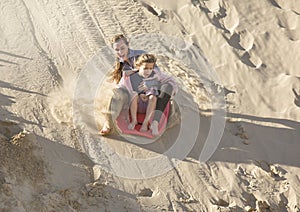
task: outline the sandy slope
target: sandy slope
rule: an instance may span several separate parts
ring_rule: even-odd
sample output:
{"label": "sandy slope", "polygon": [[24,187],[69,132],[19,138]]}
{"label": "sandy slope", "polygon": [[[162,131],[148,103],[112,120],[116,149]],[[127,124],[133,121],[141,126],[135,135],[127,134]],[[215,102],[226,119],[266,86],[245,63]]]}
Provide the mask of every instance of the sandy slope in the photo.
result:
{"label": "sandy slope", "polygon": [[[205,211],[300,211],[299,180],[300,100],[300,27],[300,5],[298,0],[252,0],[248,1],[194,0],[166,1],[148,0],[142,1],[104,0],[67,0],[63,1],[9,0],[0,3],[0,149],[0,211]],[[159,55],[159,64],[162,69],[176,77],[181,89],[175,99],[179,105],[182,125],[175,125],[154,143],[146,145],[128,142],[117,134],[107,138],[98,137],[96,132],[104,117],[103,112],[110,96],[112,84],[106,81],[103,72],[111,68],[112,59],[107,40],[120,31],[130,37],[133,48],[145,49]],[[221,103],[215,100],[224,92],[226,104],[226,122],[220,143],[208,162],[199,161],[199,157],[203,158],[203,150],[217,113],[213,110],[220,107]],[[176,150],[168,157],[161,157],[176,144],[181,130],[187,132]],[[136,159],[155,158],[158,159],[142,161]],[[218,144],[218,140],[212,140],[211,144]],[[184,158],[179,157],[182,152],[186,153]]]}

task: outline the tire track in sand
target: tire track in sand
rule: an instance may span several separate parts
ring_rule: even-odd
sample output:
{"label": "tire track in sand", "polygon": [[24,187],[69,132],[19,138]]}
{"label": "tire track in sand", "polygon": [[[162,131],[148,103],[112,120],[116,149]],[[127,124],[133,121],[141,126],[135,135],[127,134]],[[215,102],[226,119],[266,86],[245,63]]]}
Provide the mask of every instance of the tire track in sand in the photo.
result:
{"label": "tire track in sand", "polygon": [[154,26],[146,16],[141,8],[144,8],[139,2],[133,1],[123,1],[111,0],[109,1],[105,0],[101,1],[97,0],[92,0],[88,1],[84,1],[85,6],[89,14],[94,23],[97,27],[103,38],[107,40],[113,37],[115,34],[122,33],[126,34],[128,36],[135,34],[140,34],[148,32],[152,32],[157,31]]}

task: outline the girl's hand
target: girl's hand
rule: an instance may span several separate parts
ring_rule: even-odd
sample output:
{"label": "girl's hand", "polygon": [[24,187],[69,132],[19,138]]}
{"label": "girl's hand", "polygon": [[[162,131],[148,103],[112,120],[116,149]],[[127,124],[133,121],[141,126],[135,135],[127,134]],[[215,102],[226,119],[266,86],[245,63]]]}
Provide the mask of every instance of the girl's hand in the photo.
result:
{"label": "girl's hand", "polygon": [[141,91],[146,91],[148,89],[144,82],[140,82],[142,83],[138,86],[138,90]]}

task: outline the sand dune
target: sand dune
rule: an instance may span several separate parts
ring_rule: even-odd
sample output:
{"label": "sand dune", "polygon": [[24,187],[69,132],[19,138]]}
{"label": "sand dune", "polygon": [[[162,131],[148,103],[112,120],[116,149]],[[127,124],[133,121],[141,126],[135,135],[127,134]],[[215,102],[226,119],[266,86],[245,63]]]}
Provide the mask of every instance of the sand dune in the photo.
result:
{"label": "sand dune", "polygon": [[[95,1],[67,0],[63,1],[9,0],[0,3],[0,47],[0,211],[300,211],[299,181],[300,98],[300,42],[300,5],[298,0],[229,1],[217,0],[185,0],[167,1],[145,0],[131,1],[115,0]],[[158,56],[158,64],[162,70],[175,77],[180,88],[174,99],[179,110],[170,127],[154,142],[135,137],[124,137],[115,131],[110,137],[101,137],[96,133],[103,123],[113,84],[107,81],[107,72],[111,70],[114,59],[108,40],[117,33],[124,33],[129,37],[131,48],[148,50]]]}

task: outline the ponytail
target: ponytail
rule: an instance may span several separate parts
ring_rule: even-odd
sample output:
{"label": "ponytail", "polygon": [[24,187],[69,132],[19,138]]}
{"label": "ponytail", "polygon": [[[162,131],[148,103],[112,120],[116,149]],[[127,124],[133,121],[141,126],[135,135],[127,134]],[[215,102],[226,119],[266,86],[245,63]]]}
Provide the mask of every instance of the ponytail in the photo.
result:
{"label": "ponytail", "polygon": [[122,77],[124,64],[123,63],[123,62],[116,61],[114,66],[114,70],[111,72],[110,77],[111,77],[110,79],[118,84]]}

